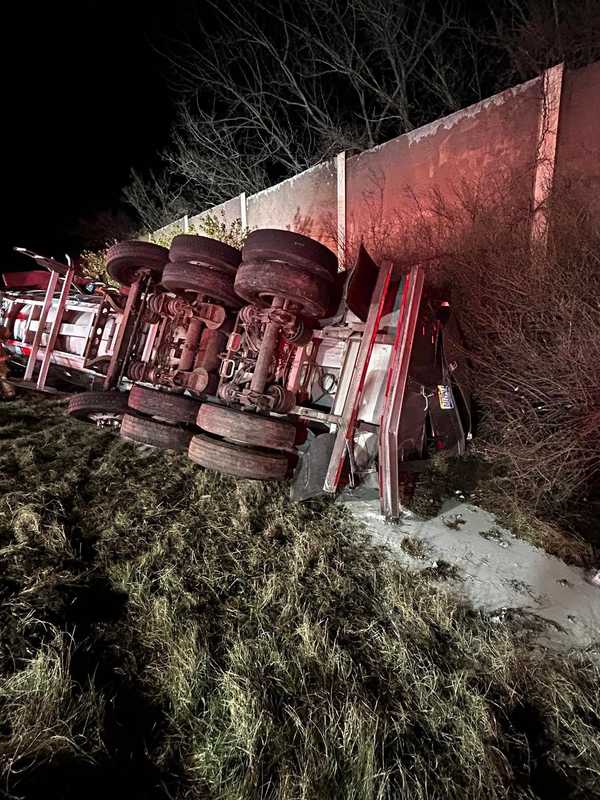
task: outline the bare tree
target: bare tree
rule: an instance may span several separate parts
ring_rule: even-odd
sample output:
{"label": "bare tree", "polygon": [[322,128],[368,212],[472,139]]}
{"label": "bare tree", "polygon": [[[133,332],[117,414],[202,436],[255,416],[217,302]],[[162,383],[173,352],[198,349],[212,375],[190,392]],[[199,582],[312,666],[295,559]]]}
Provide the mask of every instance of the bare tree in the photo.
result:
{"label": "bare tree", "polygon": [[188,208],[188,203],[185,193],[185,181],[177,177],[171,172],[163,168],[158,172],[151,170],[143,176],[132,169],[130,176],[130,182],[123,188],[123,195],[126,203],[136,211],[143,228],[152,231],[184,215]]}
{"label": "bare tree", "polygon": [[496,30],[487,38],[506,53],[507,72],[501,78],[508,84],[526,80],[552,65],[562,62],[573,68],[581,67],[600,58],[600,0],[508,0],[504,13],[491,12]]}
{"label": "bare tree", "polygon": [[[173,90],[179,97],[179,109],[170,144],[163,155],[163,172],[143,178],[135,174],[125,196],[147,225],[184,206],[189,198],[194,199],[191,210],[218,203],[242,191],[256,191],[307,168],[341,150],[368,148],[462,107],[520,79],[531,77],[561,54],[571,53],[577,65],[598,51],[597,0],[582,0],[572,16],[556,10],[560,0],[505,0],[503,4],[470,12],[461,0],[313,0],[306,2],[256,0],[251,9],[233,0],[206,0],[196,28],[188,30],[185,40],[170,46],[164,54],[170,68]],[[562,5],[575,8],[576,0],[564,0]]]}
{"label": "bare tree", "polygon": [[[188,40],[170,59],[175,69],[175,86],[185,96],[170,162],[196,181],[192,157],[201,154],[201,159],[234,155],[231,173],[246,180],[262,181],[271,170],[294,173],[346,147],[371,147],[391,135],[396,135],[444,112],[454,110],[478,94],[480,65],[474,44],[475,33],[454,4],[413,3],[408,0],[312,0],[307,4],[280,3],[276,11],[258,2],[252,15],[236,2],[213,3],[224,33],[214,36],[201,25],[200,47]],[[203,110],[207,96],[213,100],[209,111]]]}
{"label": "bare tree", "polygon": [[[177,202],[189,194],[197,198],[196,206],[215,204],[241,191],[255,191],[317,163],[343,149],[367,148],[480,97],[482,72],[476,32],[459,10],[459,2],[415,4],[409,0],[315,0],[301,5],[282,0],[274,8],[265,3],[254,4],[252,13],[232,0],[208,0],[217,23],[198,22],[198,28],[165,55],[171,67],[173,88],[180,96],[179,110],[170,145],[164,154],[164,176],[150,175],[148,181],[134,174],[125,199],[148,221],[170,207],[175,182]],[[156,212],[147,204],[156,195]]]}

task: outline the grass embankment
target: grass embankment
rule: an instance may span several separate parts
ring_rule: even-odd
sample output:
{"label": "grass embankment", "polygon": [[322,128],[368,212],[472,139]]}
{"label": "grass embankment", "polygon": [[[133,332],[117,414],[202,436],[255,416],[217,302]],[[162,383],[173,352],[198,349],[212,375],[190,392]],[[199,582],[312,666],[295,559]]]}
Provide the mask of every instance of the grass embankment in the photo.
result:
{"label": "grass embankment", "polygon": [[562,657],[538,653],[509,622],[496,624],[452,599],[434,580],[409,574],[368,543],[342,509],[326,501],[290,506],[284,487],[233,481],[195,467],[182,456],[141,451],[111,435],[64,418],[61,402],[24,397],[0,407],[0,575],[2,643],[0,666],[0,792],[19,797],[258,798],[598,798],[600,765],[599,671],[581,655]]}

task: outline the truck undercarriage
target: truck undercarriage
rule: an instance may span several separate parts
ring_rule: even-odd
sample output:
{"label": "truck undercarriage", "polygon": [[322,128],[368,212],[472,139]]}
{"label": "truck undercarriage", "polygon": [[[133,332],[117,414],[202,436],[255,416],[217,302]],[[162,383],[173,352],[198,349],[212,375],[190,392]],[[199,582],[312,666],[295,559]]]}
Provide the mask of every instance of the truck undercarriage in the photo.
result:
{"label": "truck undercarriage", "polygon": [[122,437],[151,446],[186,451],[190,459],[204,467],[242,478],[290,481],[294,500],[337,491],[341,485],[377,480],[383,515],[393,519],[401,514],[403,488],[432,448],[461,455],[471,434],[468,394],[462,381],[460,359],[450,360],[446,351],[452,320],[447,299],[430,286],[424,264],[403,268],[390,262],[376,265],[362,245],[353,268],[339,273],[336,256],[319,242],[288,231],[265,229],[251,232],[241,251],[204,236],[177,235],[169,249],[138,240],[115,245],[108,251],[107,270],[121,288],[91,284],[71,266],[25,251],[43,270],[7,274],[0,295],[0,343],[14,376],[10,384],[46,390],[64,380],[84,390],[70,397],[68,411],[74,417],[118,430]]}

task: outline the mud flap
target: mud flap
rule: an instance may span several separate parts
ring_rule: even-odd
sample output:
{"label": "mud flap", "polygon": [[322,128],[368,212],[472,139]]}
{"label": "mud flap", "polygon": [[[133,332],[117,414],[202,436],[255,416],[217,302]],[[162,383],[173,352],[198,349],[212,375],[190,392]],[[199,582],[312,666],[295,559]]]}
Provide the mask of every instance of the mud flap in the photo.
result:
{"label": "mud flap", "polygon": [[351,312],[364,322],[366,321],[372,296],[378,276],[379,268],[371,258],[363,244],[361,243],[356,263],[351,271],[346,291],[346,303]]}
{"label": "mud flap", "polygon": [[299,454],[297,466],[290,486],[290,498],[294,503],[324,494],[324,483],[336,437],[336,432],[320,434],[312,439],[305,450]]}
{"label": "mud flap", "polygon": [[425,397],[421,392],[415,391],[412,387],[408,387],[405,396],[400,418],[398,433],[398,454],[400,462],[404,462],[414,459],[418,459],[422,457],[425,445],[427,408],[427,402]]}

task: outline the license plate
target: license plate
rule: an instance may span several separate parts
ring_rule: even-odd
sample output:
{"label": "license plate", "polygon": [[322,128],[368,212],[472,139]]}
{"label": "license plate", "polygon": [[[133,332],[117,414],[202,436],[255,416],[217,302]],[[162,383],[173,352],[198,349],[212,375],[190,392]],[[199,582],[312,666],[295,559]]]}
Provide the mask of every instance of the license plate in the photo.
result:
{"label": "license plate", "polygon": [[441,409],[446,410],[450,410],[454,408],[454,403],[450,386],[442,385],[438,385],[437,387],[439,403]]}

